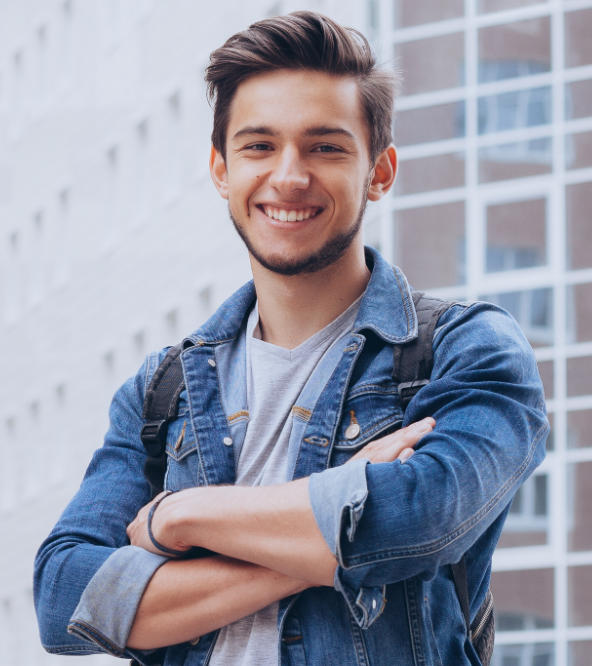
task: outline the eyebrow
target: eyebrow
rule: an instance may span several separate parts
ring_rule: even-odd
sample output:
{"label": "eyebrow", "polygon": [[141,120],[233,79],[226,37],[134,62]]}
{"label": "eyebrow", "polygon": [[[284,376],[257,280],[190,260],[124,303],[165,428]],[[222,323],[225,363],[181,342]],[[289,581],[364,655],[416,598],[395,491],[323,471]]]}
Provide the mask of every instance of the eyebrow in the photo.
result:
{"label": "eyebrow", "polygon": [[[354,140],[355,136],[349,131],[341,127],[321,126],[317,126],[306,129],[304,135],[308,137],[318,137],[330,135],[339,135]],[[267,126],[246,126],[235,133],[232,138],[235,139],[239,138],[243,136],[252,135],[276,136],[279,134]]]}

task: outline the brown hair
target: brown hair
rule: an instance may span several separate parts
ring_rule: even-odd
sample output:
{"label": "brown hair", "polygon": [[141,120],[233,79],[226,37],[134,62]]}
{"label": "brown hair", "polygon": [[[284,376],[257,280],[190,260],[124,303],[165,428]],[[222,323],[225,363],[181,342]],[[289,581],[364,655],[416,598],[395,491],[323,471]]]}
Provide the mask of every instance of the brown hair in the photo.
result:
{"label": "brown hair", "polygon": [[310,11],[299,11],[287,15],[262,20],[253,24],[249,28],[230,37],[222,46],[211,53],[205,77],[208,87],[208,97],[214,108],[212,144],[224,156],[231,102],[239,85],[250,76],[280,69],[310,69],[340,76],[351,76],[357,80],[362,104],[370,133],[370,158],[372,162],[392,141],[392,119],[396,79],[395,72],[377,69],[375,59],[367,39],[356,29],[342,27],[327,17]]}

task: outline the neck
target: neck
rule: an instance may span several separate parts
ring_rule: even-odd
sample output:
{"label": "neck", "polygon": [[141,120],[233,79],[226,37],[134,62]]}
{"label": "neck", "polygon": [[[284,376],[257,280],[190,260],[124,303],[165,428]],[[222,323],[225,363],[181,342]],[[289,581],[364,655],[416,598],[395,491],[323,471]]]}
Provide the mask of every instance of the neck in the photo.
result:
{"label": "neck", "polygon": [[351,247],[340,259],[330,266],[317,272],[291,276],[280,275],[265,268],[251,258],[251,262],[257,295],[262,340],[289,349],[293,349],[323,328],[348,308],[364,291],[370,277],[370,272],[365,263],[363,246]]}

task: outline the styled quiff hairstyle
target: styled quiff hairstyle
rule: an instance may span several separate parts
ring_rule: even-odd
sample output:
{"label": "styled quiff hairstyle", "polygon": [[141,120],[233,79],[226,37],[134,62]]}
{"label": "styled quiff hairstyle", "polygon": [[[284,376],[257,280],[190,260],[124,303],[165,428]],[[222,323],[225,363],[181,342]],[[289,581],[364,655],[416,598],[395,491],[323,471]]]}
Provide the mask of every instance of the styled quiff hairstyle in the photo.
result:
{"label": "styled quiff hairstyle", "polygon": [[208,88],[208,98],[214,109],[212,144],[220,154],[225,156],[227,130],[231,103],[239,85],[251,76],[281,69],[307,69],[324,72],[338,76],[349,76],[357,79],[362,105],[370,133],[369,153],[371,162],[392,142],[392,121],[394,98],[397,80],[394,72],[377,69],[375,59],[367,39],[357,30],[340,26],[328,17],[309,11],[300,11],[285,15],[262,20],[253,24],[249,28],[230,37],[222,46],[211,53],[205,77]]}

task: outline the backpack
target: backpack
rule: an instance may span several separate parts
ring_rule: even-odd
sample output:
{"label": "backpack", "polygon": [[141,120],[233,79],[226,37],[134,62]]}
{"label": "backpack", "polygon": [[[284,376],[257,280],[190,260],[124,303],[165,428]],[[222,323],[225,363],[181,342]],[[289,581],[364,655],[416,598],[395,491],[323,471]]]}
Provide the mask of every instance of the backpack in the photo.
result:
{"label": "backpack", "polygon": [[[189,339],[177,345],[170,348],[154,374],[145,395],[143,414],[145,422],[141,432],[141,438],[147,454],[144,471],[151,488],[152,498],[162,491],[166,466],[166,436],[169,423],[176,418],[180,395],[185,386],[180,354],[193,344]],[[429,297],[419,291],[413,291],[412,295],[418,319],[418,336],[414,340],[394,346],[393,379],[397,385],[403,411],[419,390],[429,383],[433,362],[432,340],[437,323],[441,315],[452,306],[451,302]],[[450,565],[454,583],[465,621],[468,636],[483,666],[489,666],[493,650],[495,630],[492,593],[490,588],[472,624],[470,618],[468,585],[465,556],[459,562]]]}

